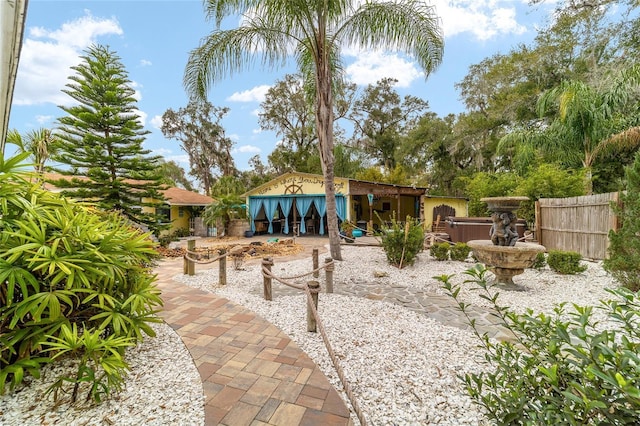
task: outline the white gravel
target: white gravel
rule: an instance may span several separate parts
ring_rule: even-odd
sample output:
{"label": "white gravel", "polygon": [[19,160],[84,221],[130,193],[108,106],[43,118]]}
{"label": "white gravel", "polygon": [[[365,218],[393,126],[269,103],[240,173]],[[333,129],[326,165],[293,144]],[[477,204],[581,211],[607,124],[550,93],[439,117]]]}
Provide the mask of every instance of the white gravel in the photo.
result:
{"label": "white gravel", "polygon": [[[483,358],[476,340],[469,331],[454,328],[397,305],[362,298],[322,293],[320,297],[319,312],[356,397],[371,425],[475,425],[487,423],[480,411],[466,395],[456,375],[481,370]],[[130,357],[134,378],[127,381],[127,390],[101,406],[81,411],[62,406],[52,409],[52,404],[38,402],[46,386],[36,382],[16,393],[0,397],[0,425],[45,424],[99,424],[105,416],[114,424],[203,424],[202,391],[199,377],[190,358],[170,328],[157,339],[149,339],[136,353],[152,352],[155,358]],[[186,284],[219,294],[254,311],[283,330],[315,361],[338,390],[341,386],[319,335],[306,332],[306,313],[303,295],[278,296],[278,286],[274,289],[275,301],[267,302],[257,294],[263,286],[258,262],[244,265],[243,270],[228,269],[228,285],[222,288],[217,285],[217,265],[209,270],[199,269],[194,277],[179,275],[174,278]],[[400,285],[435,294],[444,294],[440,283],[432,277],[444,274],[457,274],[452,280],[460,284],[469,277],[461,273],[474,265],[469,262],[437,262],[426,252],[420,253],[415,264],[401,270],[388,266],[382,248],[343,246],[344,262],[336,262],[335,287],[353,282],[374,282],[383,286]],[[528,288],[526,292],[502,292],[499,301],[521,313],[527,308],[551,313],[556,302],[595,304],[609,296],[605,289],[616,285],[613,279],[603,271],[600,263],[585,262],[588,271],[574,276],[559,275],[547,269],[541,271],[529,270],[514,279]],[[311,270],[311,258],[281,264],[276,257],[273,272],[279,276],[292,276]],[[477,306],[488,305],[468,284],[462,284],[461,299]],[[180,370],[176,378],[171,376],[173,370]]]}

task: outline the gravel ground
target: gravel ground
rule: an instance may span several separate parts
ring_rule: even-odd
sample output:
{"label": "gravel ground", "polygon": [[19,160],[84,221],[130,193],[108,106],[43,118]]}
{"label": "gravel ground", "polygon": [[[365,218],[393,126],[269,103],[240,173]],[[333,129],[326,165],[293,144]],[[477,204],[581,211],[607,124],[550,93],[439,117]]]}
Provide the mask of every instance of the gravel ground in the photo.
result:
{"label": "gravel ground", "polygon": [[[370,425],[477,425],[487,423],[480,411],[466,395],[455,375],[482,370],[483,358],[475,339],[469,331],[447,326],[416,312],[388,303],[333,294],[320,294],[319,312],[347,377]],[[14,393],[0,397],[0,425],[58,424],[68,425],[113,424],[199,425],[203,423],[202,394],[199,376],[188,354],[173,331],[165,326],[159,326],[159,339],[149,339],[137,349],[132,350],[128,359],[134,369],[124,391],[102,405],[83,411],[64,403],[55,408],[51,402],[34,404],[42,399],[50,372],[41,383],[36,381]],[[269,303],[251,292],[261,289],[260,265],[255,262],[244,265],[243,270],[228,269],[228,286],[217,287],[217,268],[199,271],[192,277],[178,275],[174,279],[189,285],[219,294],[254,311],[283,330],[317,363],[338,390],[341,386],[319,335],[306,332],[306,313],[303,295],[279,296],[275,287],[275,300]],[[461,284],[467,277],[461,273],[474,263],[434,261],[426,251],[420,254],[415,264],[401,270],[388,266],[382,248],[345,246],[343,252],[344,262],[336,262],[335,287],[353,281],[368,280],[409,287],[437,294],[445,294],[435,276],[454,273],[453,282]],[[540,271],[528,270],[515,281],[528,287],[526,292],[501,292],[500,303],[520,312],[530,308],[537,312],[552,312],[556,303],[594,304],[608,296],[604,288],[616,286],[614,280],[603,271],[600,263],[585,262],[588,271],[574,276],[563,276],[546,269]],[[310,258],[280,264],[276,257],[273,271],[278,276],[293,276],[311,270]],[[476,306],[486,306],[487,302],[463,283],[460,298]]]}

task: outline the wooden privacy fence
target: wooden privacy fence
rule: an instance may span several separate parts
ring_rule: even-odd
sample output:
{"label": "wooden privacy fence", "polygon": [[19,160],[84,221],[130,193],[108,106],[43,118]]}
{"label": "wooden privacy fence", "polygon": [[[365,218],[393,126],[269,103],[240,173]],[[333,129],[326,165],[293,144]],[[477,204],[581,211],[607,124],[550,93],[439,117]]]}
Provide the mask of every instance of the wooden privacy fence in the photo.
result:
{"label": "wooden privacy fence", "polygon": [[611,208],[611,202],[619,203],[619,192],[609,193],[567,198],[553,198],[539,199],[536,203],[536,235],[538,242],[550,250],[574,251],[589,259],[606,259],[609,244],[608,235],[610,229],[618,230],[618,219]]}

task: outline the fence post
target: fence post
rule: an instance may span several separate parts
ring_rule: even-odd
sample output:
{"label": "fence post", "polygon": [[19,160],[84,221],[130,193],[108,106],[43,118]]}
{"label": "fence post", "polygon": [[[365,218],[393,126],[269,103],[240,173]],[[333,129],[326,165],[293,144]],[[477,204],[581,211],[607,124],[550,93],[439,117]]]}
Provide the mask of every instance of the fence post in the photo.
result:
{"label": "fence post", "polygon": [[333,293],[333,275],[334,267],[333,260],[331,257],[327,257],[326,259],[325,257],[325,268],[326,288],[326,292],[329,293]]}
{"label": "fence post", "polygon": [[[263,272],[263,286],[264,296],[265,300],[272,301],[272,277],[268,276]],[[271,257],[265,257],[262,261],[262,267],[267,269],[270,274],[271,271],[271,266],[273,265],[273,261]]]}
{"label": "fence post", "polygon": [[[317,326],[315,316],[313,315],[311,307],[307,297],[307,332],[317,332]],[[307,285],[311,293],[311,295],[314,306],[317,311],[318,303],[318,292],[320,285],[318,281],[308,281]]]}
{"label": "fence post", "polygon": [[312,249],[312,253],[313,271],[314,269],[313,275],[314,279],[319,277],[319,271],[317,271],[317,270],[319,266],[319,252],[317,248]]}
{"label": "fence post", "polygon": [[[191,276],[195,275],[195,262],[192,261],[187,259],[187,274]],[[195,239],[190,239],[188,240],[187,241],[187,255],[188,257],[189,253],[195,251],[196,241]]]}
{"label": "fence post", "polygon": [[183,256],[183,274],[186,275],[188,274],[189,270],[189,262],[187,258],[187,254],[185,253]]}
{"label": "fence post", "polygon": [[220,249],[219,251],[219,255],[222,256],[219,260],[219,284],[222,285],[227,285],[226,266],[227,255],[226,257],[227,250],[225,249]]}

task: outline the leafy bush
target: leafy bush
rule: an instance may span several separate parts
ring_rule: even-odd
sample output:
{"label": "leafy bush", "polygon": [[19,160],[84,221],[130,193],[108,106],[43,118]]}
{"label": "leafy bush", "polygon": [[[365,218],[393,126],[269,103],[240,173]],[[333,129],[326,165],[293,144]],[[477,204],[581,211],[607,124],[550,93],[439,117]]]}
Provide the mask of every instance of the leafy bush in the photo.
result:
{"label": "leafy bush", "polygon": [[[153,284],[155,278],[149,269],[154,255],[154,245],[147,235],[133,229],[121,215],[103,213],[80,205],[43,190],[37,182],[31,182],[28,175],[21,173],[20,163],[26,156],[21,155],[6,161],[0,157],[0,332],[0,393],[21,383],[25,373],[38,377],[41,366],[58,358],[61,348],[54,344],[65,338],[67,330],[80,330],[105,345],[105,353],[121,360],[125,346],[143,340],[143,334],[155,335],[149,323],[158,321],[155,308],[161,305],[158,289]],[[101,357],[98,363],[107,374],[96,386],[107,390],[117,383],[126,366],[109,372]],[[86,338],[84,343],[74,346],[73,354],[81,357],[89,351]],[[83,378],[90,372],[96,376],[95,363],[84,369]],[[91,390],[93,398],[99,394]]]}
{"label": "leafy bush", "polygon": [[604,268],[608,271],[624,286],[634,291],[640,290],[640,238],[637,238],[640,234],[640,152],[635,157],[633,165],[626,169],[627,190],[620,197],[621,205],[612,205],[613,209],[621,221],[621,227],[617,230],[610,230],[609,235],[610,245],[608,249],[610,255],[604,262]]}
{"label": "leafy bush", "polygon": [[552,270],[561,274],[576,274],[584,271],[588,268],[580,263],[582,257],[579,253],[566,251],[554,250],[550,250],[547,257],[547,263]]}
{"label": "leafy bush", "polygon": [[405,265],[414,263],[418,253],[423,250],[424,244],[424,232],[419,222],[408,216],[404,224],[397,221],[394,215],[391,219],[391,226],[382,226],[381,239],[381,243],[390,264],[401,268]]}
{"label": "leafy bush", "polygon": [[584,173],[571,170],[561,169],[558,165],[545,163],[530,171],[525,178],[520,181],[513,194],[528,196],[530,199],[521,203],[521,205],[517,212],[518,218],[524,219],[529,223],[535,222],[535,201],[541,198],[555,198],[570,197],[584,195],[585,191],[584,184]]}
{"label": "leafy bush", "polygon": [[[502,325],[511,331],[515,337],[514,342],[496,342],[480,332],[468,312],[471,307],[458,299],[460,287],[450,283],[450,276],[435,277],[442,282],[445,290],[457,303],[484,349],[489,369],[485,372],[466,374],[460,378],[473,401],[481,406],[490,420],[498,425],[602,425],[618,425],[637,424],[640,413],[640,375],[638,349],[640,338],[640,302],[637,295],[624,288],[610,291],[615,300],[601,302],[596,308],[575,306],[573,311],[567,312],[564,304],[557,306],[552,316],[528,310],[523,314],[517,314],[498,304],[498,296],[487,282],[485,268],[478,266],[466,272],[471,278],[464,283],[475,283],[482,296],[492,304],[493,310]],[[604,312],[608,321],[607,329],[596,328],[597,321],[592,315],[595,308]]]}
{"label": "leafy bush", "polygon": [[441,243],[435,243],[431,245],[430,249],[430,253],[432,257],[439,261],[445,261],[449,259],[449,252],[450,244],[445,242]]}
{"label": "leafy bush", "polygon": [[449,248],[449,252],[451,260],[458,261],[464,261],[468,258],[470,251],[471,253],[471,248],[467,244],[463,242],[458,242]]}
{"label": "leafy bush", "polygon": [[532,268],[539,270],[545,267],[547,263],[546,260],[545,254],[541,252],[540,252],[536,254],[536,255]]}

